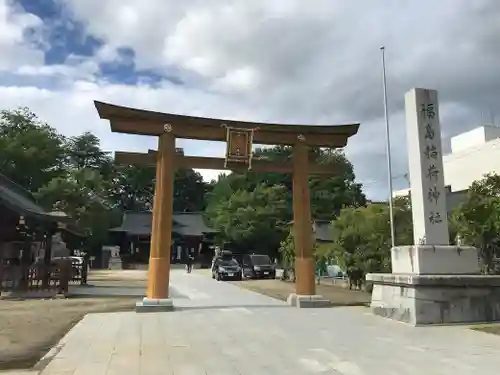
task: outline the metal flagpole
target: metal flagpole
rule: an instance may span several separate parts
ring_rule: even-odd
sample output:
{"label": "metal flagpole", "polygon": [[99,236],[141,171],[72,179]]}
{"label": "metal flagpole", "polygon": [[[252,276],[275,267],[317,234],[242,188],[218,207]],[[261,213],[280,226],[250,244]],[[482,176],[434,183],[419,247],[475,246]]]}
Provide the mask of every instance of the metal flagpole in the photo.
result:
{"label": "metal flagpole", "polygon": [[387,97],[386,67],[385,64],[385,46],[380,47],[382,60],[383,85],[384,103],[384,109],[386,128],[386,143],[387,165],[388,175],[389,197],[389,210],[390,220],[391,240],[391,244],[393,248],[395,245],[395,233],[394,226],[393,203],[392,201],[393,197],[392,168],[391,157],[390,134],[389,119]]}

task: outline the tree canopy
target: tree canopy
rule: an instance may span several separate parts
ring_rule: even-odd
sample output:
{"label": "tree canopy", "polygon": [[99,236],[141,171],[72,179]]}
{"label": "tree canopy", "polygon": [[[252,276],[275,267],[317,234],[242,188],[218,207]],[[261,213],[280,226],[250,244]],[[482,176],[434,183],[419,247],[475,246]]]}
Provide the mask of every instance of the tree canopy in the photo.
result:
{"label": "tree canopy", "polygon": [[[389,209],[387,204],[371,204],[364,207],[343,209],[337,219],[332,222],[333,243],[326,256],[334,258],[339,266],[348,272],[355,271],[360,271],[363,275],[372,272],[390,272],[390,254],[391,244],[389,218]],[[413,233],[410,202],[408,198],[399,198],[394,200],[395,245],[411,245],[413,241]]]}
{"label": "tree canopy", "polygon": [[217,206],[212,206],[208,212],[212,217],[212,225],[219,231],[219,235],[223,241],[228,242],[239,249],[274,255],[288,224],[282,218],[286,212],[285,189],[282,185],[268,186],[259,183],[252,191],[238,190],[230,196],[224,198]]}
{"label": "tree canopy", "polygon": [[495,265],[494,259],[500,256],[500,176],[496,174],[488,174],[481,180],[475,181],[469,189],[465,201],[452,213],[451,223],[452,230],[457,234],[463,243],[477,247],[480,251],[480,257],[483,273],[496,273],[500,271]]}
{"label": "tree canopy", "polygon": [[48,125],[40,121],[33,112],[26,108],[10,111],[4,110],[0,111],[0,172],[9,178],[30,191],[35,192],[54,178],[63,175],[67,158],[67,144],[65,138]]}
{"label": "tree canopy", "polygon": [[[53,128],[39,120],[35,114],[25,107],[17,110],[0,110],[0,172],[33,194],[48,211],[57,210],[63,211],[77,221],[87,234],[85,249],[91,253],[97,253],[106,241],[109,229],[120,224],[122,212],[127,210],[142,211],[151,209],[153,197],[155,178],[155,168],[132,166],[117,166],[109,153],[102,150],[99,139],[90,132],[68,138],[60,134]],[[207,187],[200,175],[192,170],[177,170],[174,181],[176,193],[174,197],[174,211],[202,211],[206,205],[204,197]]]}
{"label": "tree canopy", "polygon": [[[232,214],[246,212],[248,216],[252,206],[256,208],[251,213],[255,219],[266,223],[270,223],[276,233],[272,238],[268,247],[273,247],[276,253],[281,241],[285,239],[288,233],[288,224],[293,218],[293,190],[291,174],[276,173],[272,172],[264,173],[256,173],[250,170],[244,173],[232,173],[226,176],[219,176],[218,181],[213,184],[207,200],[206,219],[216,227],[222,222],[228,222],[225,218],[231,210]],[[366,199],[361,189],[361,185],[356,183],[352,165],[341,151],[320,148],[310,150],[310,160],[315,162],[334,166],[338,172],[336,176],[318,177],[309,177],[312,218],[332,220],[344,207],[358,207],[366,204]],[[273,161],[288,161],[292,156],[292,146],[275,146],[267,148],[259,148],[255,152],[253,157]],[[247,240],[242,237],[240,239],[232,232],[221,230],[221,241],[236,243],[243,247]],[[245,235],[253,238],[262,237],[262,228],[255,226],[251,226],[246,230],[252,232],[252,236],[246,231]],[[279,202],[275,200],[277,190],[281,195]]]}

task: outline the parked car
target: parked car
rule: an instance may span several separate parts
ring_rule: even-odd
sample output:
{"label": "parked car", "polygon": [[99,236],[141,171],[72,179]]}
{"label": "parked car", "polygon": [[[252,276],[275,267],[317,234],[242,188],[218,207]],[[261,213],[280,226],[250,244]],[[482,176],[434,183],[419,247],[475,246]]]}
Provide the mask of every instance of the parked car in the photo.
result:
{"label": "parked car", "polygon": [[345,273],[338,265],[328,265],[327,268],[327,273],[328,277],[332,278],[341,279],[345,279],[347,275]]}
{"label": "parked car", "polygon": [[258,254],[247,254],[242,257],[242,278],[263,279],[272,279],[276,278],[276,268],[268,255]]}
{"label": "parked car", "polygon": [[212,278],[213,278],[219,281],[226,280],[242,280],[242,275],[241,268],[237,261],[234,259],[221,258],[217,258],[214,262],[212,269]]}

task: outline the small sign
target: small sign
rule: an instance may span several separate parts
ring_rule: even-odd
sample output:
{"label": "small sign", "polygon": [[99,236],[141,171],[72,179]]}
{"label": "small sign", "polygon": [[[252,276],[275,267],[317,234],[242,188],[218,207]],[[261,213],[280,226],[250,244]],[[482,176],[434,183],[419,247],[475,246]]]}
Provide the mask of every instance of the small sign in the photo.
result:
{"label": "small sign", "polygon": [[226,160],[225,167],[228,168],[228,162],[244,163],[248,165],[249,169],[251,169],[253,137],[255,129],[246,129],[227,127],[226,125],[226,140],[227,144],[226,155]]}
{"label": "small sign", "polygon": [[250,131],[244,131],[232,129],[228,129],[228,149],[227,156],[228,160],[231,159],[231,161],[242,161],[246,162],[249,158],[249,153],[251,152],[251,148]]}

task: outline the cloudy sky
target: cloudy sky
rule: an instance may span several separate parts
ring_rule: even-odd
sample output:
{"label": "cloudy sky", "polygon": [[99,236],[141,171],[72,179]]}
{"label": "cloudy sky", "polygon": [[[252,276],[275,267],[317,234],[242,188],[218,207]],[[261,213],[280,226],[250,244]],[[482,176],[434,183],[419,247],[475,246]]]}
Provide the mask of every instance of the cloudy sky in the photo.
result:
{"label": "cloudy sky", "polygon": [[[495,115],[500,123],[500,0],[355,0],[65,0],[0,0],[0,107],[5,108],[28,106],[42,119],[69,137],[90,130],[99,136],[106,150],[144,151],[155,146],[155,139],[111,133],[106,122],[99,120],[92,100],[110,101],[117,104],[191,115],[245,120],[313,124],[361,123],[360,131],[351,141],[346,151],[369,197],[379,199],[387,197],[384,126],[379,46],[386,45],[394,179],[395,188],[404,188],[407,165],[403,100],[405,92],[414,86],[439,90],[443,137],[446,148],[449,137],[487,122]],[[192,155],[223,156],[223,144],[182,141],[179,145]],[[217,173],[204,173],[205,178],[209,179]]]}

